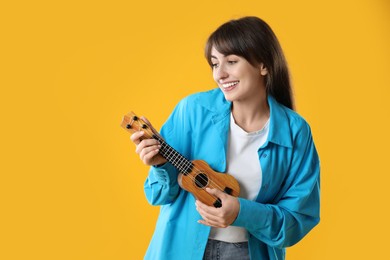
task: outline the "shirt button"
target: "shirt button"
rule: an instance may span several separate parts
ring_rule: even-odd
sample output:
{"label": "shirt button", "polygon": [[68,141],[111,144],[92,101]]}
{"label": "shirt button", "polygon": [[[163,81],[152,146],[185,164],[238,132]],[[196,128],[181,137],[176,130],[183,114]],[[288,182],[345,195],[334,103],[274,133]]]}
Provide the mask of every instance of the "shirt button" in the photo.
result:
{"label": "shirt button", "polygon": [[268,157],[267,156],[267,154],[265,153],[261,156],[264,158]]}

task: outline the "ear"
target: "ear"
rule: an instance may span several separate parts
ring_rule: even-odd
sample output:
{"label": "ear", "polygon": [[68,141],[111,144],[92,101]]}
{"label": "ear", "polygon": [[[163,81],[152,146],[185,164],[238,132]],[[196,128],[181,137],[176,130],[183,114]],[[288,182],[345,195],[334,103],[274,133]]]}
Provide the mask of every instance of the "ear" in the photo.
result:
{"label": "ear", "polygon": [[268,74],[268,70],[267,69],[262,62],[260,65],[260,73],[263,77],[264,76]]}

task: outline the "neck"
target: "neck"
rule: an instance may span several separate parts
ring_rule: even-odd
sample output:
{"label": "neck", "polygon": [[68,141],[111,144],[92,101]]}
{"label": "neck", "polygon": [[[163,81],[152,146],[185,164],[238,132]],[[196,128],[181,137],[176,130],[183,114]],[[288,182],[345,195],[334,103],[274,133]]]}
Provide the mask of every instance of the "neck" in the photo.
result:
{"label": "neck", "polygon": [[192,162],[188,160],[168,144],[161,138],[159,136],[155,135],[154,134],[153,138],[159,141],[161,145],[161,148],[159,152],[162,156],[174,166],[182,173],[185,175],[191,172],[193,166]]}
{"label": "neck", "polygon": [[233,102],[232,107],[232,111],[234,119],[237,125],[238,125],[247,132],[251,132],[261,130],[264,126],[268,120],[270,115],[270,111],[266,95],[265,95],[260,98],[255,101],[257,102]]}

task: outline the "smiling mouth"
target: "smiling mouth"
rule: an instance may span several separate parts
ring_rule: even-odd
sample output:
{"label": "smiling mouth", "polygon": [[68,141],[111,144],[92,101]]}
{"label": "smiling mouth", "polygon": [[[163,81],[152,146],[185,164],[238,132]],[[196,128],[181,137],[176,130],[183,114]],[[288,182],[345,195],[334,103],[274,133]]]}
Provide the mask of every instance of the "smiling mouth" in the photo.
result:
{"label": "smiling mouth", "polygon": [[223,89],[223,90],[228,91],[234,88],[239,82],[240,81],[234,81],[236,82],[231,82],[223,84],[221,84],[221,85]]}

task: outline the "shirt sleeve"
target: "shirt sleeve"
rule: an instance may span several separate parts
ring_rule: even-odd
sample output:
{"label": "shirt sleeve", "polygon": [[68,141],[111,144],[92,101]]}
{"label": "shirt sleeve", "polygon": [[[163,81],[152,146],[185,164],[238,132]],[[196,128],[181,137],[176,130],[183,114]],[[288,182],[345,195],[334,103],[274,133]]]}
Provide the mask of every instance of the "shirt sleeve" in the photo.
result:
{"label": "shirt sleeve", "polygon": [[277,202],[270,204],[264,204],[240,198],[240,211],[233,225],[237,226],[241,226],[247,229],[249,233],[265,243],[273,247],[287,247],[296,243],[300,240],[315,226],[319,223],[320,189],[320,168],[319,159],[312,138],[309,126],[306,124],[298,133],[294,142],[292,160],[290,168],[286,182],[288,186]]}
{"label": "shirt sleeve", "polygon": [[[181,189],[178,183],[177,179],[179,172],[171,163],[168,162],[160,166],[154,166],[150,167],[149,173],[144,185],[144,192],[149,203],[153,205],[162,205],[172,203],[177,197]],[[189,138],[184,138],[188,130],[186,130],[188,125],[185,123],[186,119],[186,100],[184,99],[177,105],[168,119],[161,128],[160,134],[167,143],[180,153],[183,154],[186,145],[185,141]]]}

